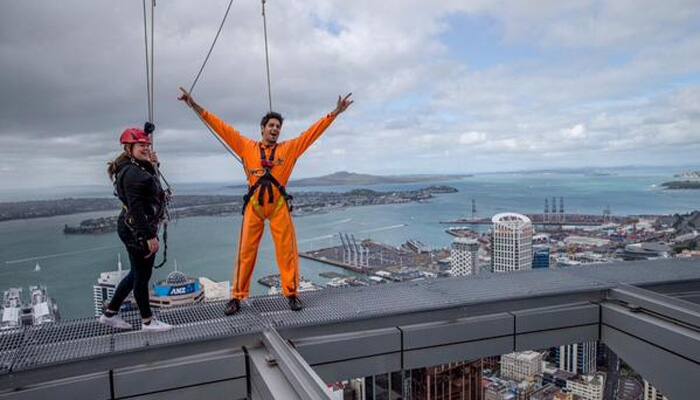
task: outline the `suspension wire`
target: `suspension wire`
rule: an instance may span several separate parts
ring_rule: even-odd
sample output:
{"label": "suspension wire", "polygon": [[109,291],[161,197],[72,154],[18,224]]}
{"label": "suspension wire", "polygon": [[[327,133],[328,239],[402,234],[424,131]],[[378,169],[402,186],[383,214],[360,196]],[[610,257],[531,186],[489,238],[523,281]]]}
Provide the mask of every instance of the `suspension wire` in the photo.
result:
{"label": "suspension wire", "polygon": [[[194,80],[189,89],[188,94],[191,95],[211,55],[228,16],[234,0],[230,0],[219,27],[210,47],[204,60]],[[249,176],[248,171],[240,157],[222,140],[204,119],[192,106],[188,104],[194,113],[207,128],[210,133],[242,166],[247,177]]]}
{"label": "suspension wire", "polygon": [[230,147],[226,142],[222,140],[219,136],[208,123],[194,108],[190,106],[190,107],[195,114],[206,127],[211,134],[236,160],[240,163],[244,170],[244,172],[247,178],[250,176],[249,172],[246,167],[245,164],[241,159]]}
{"label": "suspension wire", "polygon": [[266,59],[266,63],[267,81],[268,91],[269,111],[272,111],[272,100],[271,87],[270,68],[267,31],[266,16],[265,8],[266,0],[261,0],[262,6],[262,12],[264,33],[265,53]]}
{"label": "suspension wire", "polygon": [[147,120],[152,123],[152,108],[151,85],[151,81],[150,83],[151,75],[149,57],[148,29],[146,4],[146,0],[142,0],[143,8],[143,12],[144,34],[146,73],[147,104]]}
{"label": "suspension wire", "polygon": [[214,39],[206,56],[199,71],[196,76],[188,92],[191,95],[202,73],[205,66],[206,65],[215,45],[221,32],[233,3],[233,0],[230,0],[227,8],[223,18]]}
{"label": "suspension wire", "polygon": [[156,0],[152,0],[151,3],[151,44],[150,48],[151,52],[150,57],[150,70],[151,74],[150,81],[150,104],[151,109],[150,118],[149,122],[153,123],[155,116],[155,103],[154,99],[155,95],[154,82],[154,69],[155,71],[154,62],[154,13],[156,4]]}
{"label": "suspension wire", "polygon": [[[151,0],[150,13],[150,47],[149,41],[148,16],[146,6],[146,0],[143,0],[144,45],[145,51],[146,73],[147,105],[147,122],[154,123],[154,95],[155,91],[154,78],[154,13],[156,4],[156,0]],[[153,163],[156,178],[165,183],[165,198],[163,206],[163,221],[163,241],[164,245],[163,258],[161,262],[153,267],[157,269],[166,264],[167,260],[168,240],[168,224],[171,219],[171,216],[169,208],[172,191],[170,184],[160,170],[157,163]],[[151,142],[154,149],[154,136],[151,132]]]}

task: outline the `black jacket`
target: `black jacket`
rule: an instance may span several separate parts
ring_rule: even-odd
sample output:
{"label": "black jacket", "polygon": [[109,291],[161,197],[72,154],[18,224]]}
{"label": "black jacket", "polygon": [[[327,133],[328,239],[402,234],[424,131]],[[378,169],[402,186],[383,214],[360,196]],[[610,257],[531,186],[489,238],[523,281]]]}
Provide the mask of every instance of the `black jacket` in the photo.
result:
{"label": "black jacket", "polygon": [[165,195],[155,170],[149,162],[136,161],[127,161],[117,166],[117,171],[114,184],[115,188],[115,194],[127,208],[120,214],[119,218],[124,220],[133,232],[137,241],[150,240],[158,235],[158,225],[162,217]]}

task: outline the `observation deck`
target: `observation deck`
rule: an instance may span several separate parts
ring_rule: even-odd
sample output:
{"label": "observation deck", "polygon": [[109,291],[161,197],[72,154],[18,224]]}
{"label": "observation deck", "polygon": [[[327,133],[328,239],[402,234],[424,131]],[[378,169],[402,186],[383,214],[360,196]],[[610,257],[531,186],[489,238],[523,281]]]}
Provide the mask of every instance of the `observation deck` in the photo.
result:
{"label": "observation deck", "polygon": [[[211,399],[252,398],[319,399],[330,398],[325,384],[340,380],[578,342],[600,340],[672,400],[696,398],[695,387],[700,380],[700,260],[663,259],[651,261],[618,263],[428,280],[361,287],[330,289],[300,294],[305,306],[301,312],[291,312],[282,296],[254,297],[243,303],[241,312],[231,317],[223,316],[224,303],[207,303],[160,311],[158,317],[176,328],[163,334],[113,330],[89,318],[0,332],[0,400],[60,398],[83,399]],[[137,313],[129,313],[124,318],[137,328],[141,321]]]}

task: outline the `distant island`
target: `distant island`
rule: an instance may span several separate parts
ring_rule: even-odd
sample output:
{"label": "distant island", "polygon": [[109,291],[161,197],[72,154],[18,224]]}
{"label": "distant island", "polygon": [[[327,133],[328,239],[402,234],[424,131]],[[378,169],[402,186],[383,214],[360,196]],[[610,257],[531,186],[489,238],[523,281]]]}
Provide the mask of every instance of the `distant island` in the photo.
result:
{"label": "distant island", "polygon": [[700,181],[691,181],[688,180],[684,181],[675,181],[665,182],[661,184],[664,188],[673,190],[682,189],[700,189]]}
{"label": "distant island", "polygon": [[[288,186],[293,187],[334,186],[350,185],[348,186],[388,184],[402,184],[447,181],[471,177],[474,175],[468,174],[423,174],[401,175],[381,175],[361,174],[344,171],[340,171],[331,174],[317,177],[299,179],[290,181]],[[246,185],[229,186],[235,188],[245,187]]]}
{"label": "distant island", "polygon": [[[357,189],[346,192],[301,192],[294,195],[294,215],[298,216],[328,212],[349,207],[376,205],[401,204],[412,202],[425,202],[433,198],[435,194],[442,194],[457,193],[457,189],[453,187],[432,185],[418,190],[411,190],[380,192],[368,189]],[[171,209],[171,214],[175,219],[198,216],[218,216],[240,214],[242,205],[241,196],[195,196],[189,196],[189,201],[185,202],[181,200],[173,205],[178,205],[182,207]],[[64,225],[64,234],[97,234],[115,231],[117,227],[117,216],[83,220],[78,226]]]}
{"label": "distant island", "polygon": [[700,180],[700,171],[687,171],[682,173],[674,175],[675,178],[681,178],[687,180],[691,180],[696,181]]}
{"label": "distant island", "polygon": [[[90,212],[95,212],[117,210],[121,209],[121,202],[114,197],[106,198],[67,198],[55,200],[43,200],[0,203],[0,222],[5,221],[23,219],[41,218]],[[209,206],[215,204],[224,204],[239,201],[241,196],[221,195],[178,195],[173,198],[171,208],[195,208],[199,206]]]}

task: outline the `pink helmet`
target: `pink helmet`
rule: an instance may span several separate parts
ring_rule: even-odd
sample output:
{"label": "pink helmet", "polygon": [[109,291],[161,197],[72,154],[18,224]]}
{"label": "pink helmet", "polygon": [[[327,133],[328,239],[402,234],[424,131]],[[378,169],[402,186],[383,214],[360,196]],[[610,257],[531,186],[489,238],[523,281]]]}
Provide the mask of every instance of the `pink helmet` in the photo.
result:
{"label": "pink helmet", "polygon": [[151,138],[145,131],[137,128],[127,128],[122,134],[120,138],[120,144],[130,144],[141,143],[150,144],[152,143]]}

